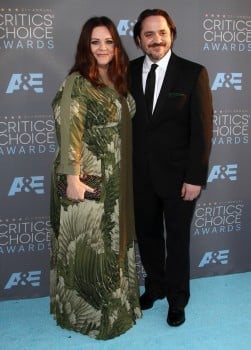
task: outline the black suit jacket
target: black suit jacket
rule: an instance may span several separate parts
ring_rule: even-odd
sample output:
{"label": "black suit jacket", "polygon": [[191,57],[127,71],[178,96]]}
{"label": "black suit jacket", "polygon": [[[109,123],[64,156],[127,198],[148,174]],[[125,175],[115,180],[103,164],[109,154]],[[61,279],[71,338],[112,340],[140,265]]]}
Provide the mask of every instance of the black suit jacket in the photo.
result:
{"label": "black suit jacket", "polygon": [[172,53],[152,118],[148,116],[142,84],[142,72],[144,57],[137,58],[130,63],[131,92],[136,102],[136,113],[133,119],[133,153],[134,175],[134,192],[143,190],[148,181],[152,183],[156,191],[162,196],[167,197],[180,196],[181,187],[184,182],[191,184],[202,185],[206,184],[208,165],[212,134],[212,118],[213,112],[212,99],[207,70],[201,65],[184,59]]}

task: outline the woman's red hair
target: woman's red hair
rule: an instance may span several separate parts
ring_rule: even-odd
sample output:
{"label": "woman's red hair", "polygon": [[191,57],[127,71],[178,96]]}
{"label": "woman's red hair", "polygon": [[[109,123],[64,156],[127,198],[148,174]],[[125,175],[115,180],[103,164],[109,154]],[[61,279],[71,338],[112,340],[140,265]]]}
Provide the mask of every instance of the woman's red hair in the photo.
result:
{"label": "woman's red hair", "polygon": [[105,85],[100,79],[99,72],[96,60],[93,55],[90,48],[92,30],[99,26],[105,26],[109,31],[114,42],[114,51],[115,51],[113,60],[109,63],[108,74],[109,78],[113,83],[116,90],[123,96],[127,96],[128,92],[128,76],[127,78],[129,60],[128,56],[123,46],[115,25],[108,17],[103,16],[101,17],[92,17],[83,25],[77,46],[74,65],[70,70],[69,74],[78,71],[96,87]]}

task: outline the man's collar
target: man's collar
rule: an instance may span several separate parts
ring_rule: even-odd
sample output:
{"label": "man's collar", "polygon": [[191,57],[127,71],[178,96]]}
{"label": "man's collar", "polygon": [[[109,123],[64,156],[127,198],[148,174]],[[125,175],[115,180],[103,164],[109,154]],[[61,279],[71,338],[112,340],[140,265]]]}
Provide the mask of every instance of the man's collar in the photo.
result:
{"label": "man's collar", "polygon": [[150,70],[151,65],[154,63],[161,67],[165,70],[167,66],[170,59],[171,53],[172,53],[171,48],[166,55],[161,59],[157,62],[150,61],[152,60],[146,55],[144,61],[144,65],[147,70]]}

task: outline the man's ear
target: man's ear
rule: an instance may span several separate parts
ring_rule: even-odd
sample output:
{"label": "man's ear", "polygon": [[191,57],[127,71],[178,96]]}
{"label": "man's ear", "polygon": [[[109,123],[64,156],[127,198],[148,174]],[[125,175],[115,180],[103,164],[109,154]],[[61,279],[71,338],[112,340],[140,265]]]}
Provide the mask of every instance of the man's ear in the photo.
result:
{"label": "man's ear", "polygon": [[141,46],[141,41],[139,36],[137,36],[137,44],[140,48]]}
{"label": "man's ear", "polygon": [[174,42],[174,34],[172,30],[171,35],[171,46],[173,46]]}

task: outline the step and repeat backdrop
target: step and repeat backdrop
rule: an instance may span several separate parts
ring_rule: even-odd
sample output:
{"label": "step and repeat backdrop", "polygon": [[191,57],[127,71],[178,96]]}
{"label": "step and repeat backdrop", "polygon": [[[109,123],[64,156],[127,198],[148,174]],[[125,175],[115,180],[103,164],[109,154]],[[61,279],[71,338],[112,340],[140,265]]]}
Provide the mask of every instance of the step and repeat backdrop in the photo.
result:
{"label": "step and repeat backdrop", "polygon": [[[50,168],[57,147],[51,107],[51,101],[73,62],[76,45],[83,24],[90,16],[105,15],[113,20],[131,59],[141,55],[141,51],[135,47],[132,36],[133,27],[139,13],[146,8],[162,8],[168,11],[177,25],[177,39],[174,46],[175,53],[202,64],[208,68],[214,104],[214,122],[211,157],[207,185],[197,204],[191,231],[191,274],[193,278],[251,271],[251,188],[250,145],[251,83],[250,59],[251,55],[251,2],[247,0],[175,0],[150,1],[142,0],[71,0],[37,0],[0,0],[0,165],[0,300],[47,296],[49,291],[50,220],[49,213],[50,181]],[[137,254],[137,264],[140,281],[143,282],[144,272]]]}

